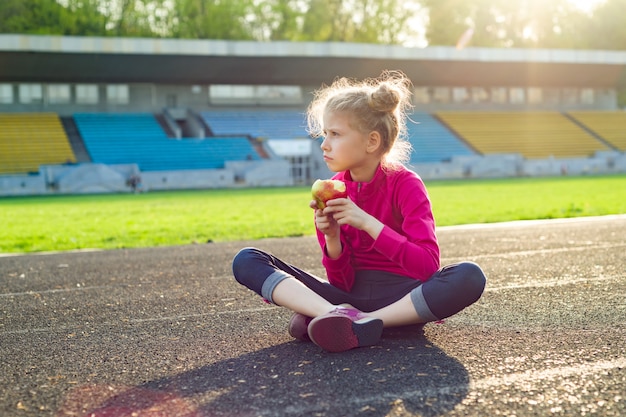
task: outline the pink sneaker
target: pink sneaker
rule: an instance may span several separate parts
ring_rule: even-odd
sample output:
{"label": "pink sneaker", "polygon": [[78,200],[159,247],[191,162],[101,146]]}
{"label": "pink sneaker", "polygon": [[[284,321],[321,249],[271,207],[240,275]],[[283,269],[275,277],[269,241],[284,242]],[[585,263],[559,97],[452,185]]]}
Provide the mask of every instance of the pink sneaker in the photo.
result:
{"label": "pink sneaker", "polygon": [[308,335],[313,342],[325,350],[332,352],[340,352],[352,349],[358,347],[369,346],[377,343],[380,339],[383,329],[383,324],[382,320],[367,316],[365,313],[353,308],[344,308],[340,307],[324,315],[316,317],[310,323],[308,327]]}
{"label": "pink sneaker", "polygon": [[288,331],[290,335],[296,339],[300,340],[304,342],[310,342],[311,340],[308,334],[308,326],[312,319],[312,318],[299,313],[294,313],[291,318],[289,322]]}

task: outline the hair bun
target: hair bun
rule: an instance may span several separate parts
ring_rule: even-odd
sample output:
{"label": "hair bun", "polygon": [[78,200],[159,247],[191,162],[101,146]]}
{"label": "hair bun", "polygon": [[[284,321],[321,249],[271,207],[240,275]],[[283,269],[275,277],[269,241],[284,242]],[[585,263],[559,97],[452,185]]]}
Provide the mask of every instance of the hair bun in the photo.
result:
{"label": "hair bun", "polygon": [[368,96],[368,104],[373,110],[381,112],[394,112],[401,100],[400,93],[386,83],[381,83],[378,87],[370,92]]}

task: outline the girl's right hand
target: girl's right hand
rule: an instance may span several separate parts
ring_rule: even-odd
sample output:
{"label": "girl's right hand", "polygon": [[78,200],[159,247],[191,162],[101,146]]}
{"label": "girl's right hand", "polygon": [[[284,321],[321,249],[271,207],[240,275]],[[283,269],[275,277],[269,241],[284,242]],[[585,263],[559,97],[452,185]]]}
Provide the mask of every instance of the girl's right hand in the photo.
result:
{"label": "girl's right hand", "polygon": [[315,225],[318,230],[328,237],[335,237],[339,236],[340,229],[339,225],[332,215],[325,215],[321,209],[317,208],[316,202],[312,199],[310,206],[311,208],[315,209]]}

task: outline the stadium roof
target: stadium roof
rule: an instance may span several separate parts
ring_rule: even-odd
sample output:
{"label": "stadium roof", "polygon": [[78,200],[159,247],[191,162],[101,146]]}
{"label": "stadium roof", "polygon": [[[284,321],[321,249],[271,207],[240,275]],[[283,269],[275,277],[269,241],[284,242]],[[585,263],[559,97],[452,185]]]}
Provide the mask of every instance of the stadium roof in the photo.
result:
{"label": "stadium roof", "polygon": [[330,82],[338,76],[361,78],[379,75],[383,69],[398,69],[404,71],[416,85],[477,86],[522,86],[615,88],[626,85],[626,52],[620,51],[473,48],[457,49],[450,47],[411,48],[396,46],[345,43],[275,42],[85,37],[21,35],[3,34],[0,38],[0,82],[145,83],[190,84],[262,84],[317,85]]}

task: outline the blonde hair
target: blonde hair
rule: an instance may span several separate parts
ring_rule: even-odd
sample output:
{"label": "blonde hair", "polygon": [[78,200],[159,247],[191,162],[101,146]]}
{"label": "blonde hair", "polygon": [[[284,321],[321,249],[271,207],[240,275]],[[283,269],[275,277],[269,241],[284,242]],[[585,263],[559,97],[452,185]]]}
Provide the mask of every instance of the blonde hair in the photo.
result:
{"label": "blonde hair", "polygon": [[386,169],[393,169],[394,165],[407,163],[410,158],[411,146],[407,136],[406,119],[406,112],[411,106],[411,82],[401,71],[385,71],[377,78],[369,78],[361,81],[345,78],[336,79],[330,86],[325,86],[314,92],[314,99],[309,106],[307,113],[308,130],[312,137],[323,137],[323,117],[326,112],[331,111],[348,112],[353,116],[354,128],[364,133],[375,131],[380,134],[382,155],[381,160],[382,167]]}

